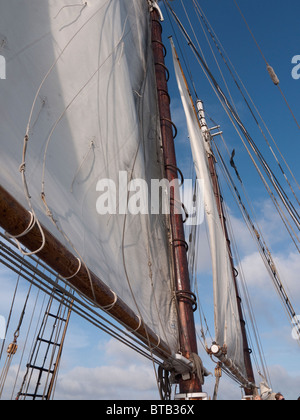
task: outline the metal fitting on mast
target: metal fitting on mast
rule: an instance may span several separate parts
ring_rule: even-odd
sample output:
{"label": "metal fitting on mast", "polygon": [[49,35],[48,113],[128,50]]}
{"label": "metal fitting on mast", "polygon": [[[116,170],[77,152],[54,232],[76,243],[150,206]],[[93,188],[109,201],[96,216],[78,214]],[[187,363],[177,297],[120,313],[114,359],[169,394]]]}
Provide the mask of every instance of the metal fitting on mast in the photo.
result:
{"label": "metal fitting on mast", "polygon": [[198,99],[196,102],[198,112],[198,116],[200,123],[202,131],[207,142],[210,142],[213,137],[223,134],[223,132],[219,131],[215,133],[210,133],[214,130],[220,129],[220,125],[216,126],[209,129],[206,121],[204,108],[203,101],[202,101]]}
{"label": "metal fitting on mast", "polygon": [[164,20],[164,18],[161,10],[157,2],[157,0],[148,0],[149,8],[150,12],[153,12],[153,10],[157,10],[158,14],[159,14],[160,20],[162,23]]}
{"label": "metal fitting on mast", "polygon": [[255,385],[249,381],[246,377],[235,364],[232,360],[227,357],[227,353],[226,348],[223,347],[223,348],[214,342],[209,350],[208,348],[207,350],[208,354],[212,355],[218,358],[224,365],[241,383],[245,388],[251,389],[255,389]]}

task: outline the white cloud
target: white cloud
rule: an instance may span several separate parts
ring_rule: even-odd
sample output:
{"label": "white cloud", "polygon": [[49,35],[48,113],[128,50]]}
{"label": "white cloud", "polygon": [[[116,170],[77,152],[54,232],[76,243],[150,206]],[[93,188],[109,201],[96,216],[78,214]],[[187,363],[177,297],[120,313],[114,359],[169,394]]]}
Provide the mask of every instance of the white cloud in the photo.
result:
{"label": "white cloud", "polygon": [[[286,393],[293,400],[290,390],[289,381],[297,384],[300,379],[300,372],[298,368],[298,345],[292,338],[292,329],[281,301],[276,291],[272,280],[258,251],[257,246],[242,218],[234,215],[229,208],[230,219],[241,261],[241,267],[237,267],[240,274],[238,278],[239,283],[243,272],[249,293],[267,363],[274,386],[274,391]],[[277,213],[269,199],[255,204],[257,215],[258,224],[263,232],[265,241],[270,249],[277,268],[288,294],[294,305],[296,312],[300,314],[299,302],[300,294],[299,272],[300,268],[300,260],[299,255],[293,247],[285,230]],[[203,275],[206,270],[199,270],[199,295],[207,317],[211,319],[212,303],[206,304],[206,297],[207,285],[212,280]],[[224,377],[220,389],[220,399],[240,399],[240,394],[236,393],[236,385]],[[208,241],[203,235],[199,242],[202,252],[203,244]],[[208,262],[202,261],[199,257],[199,267],[208,267]],[[213,390],[211,380],[207,380],[208,389]],[[249,317],[247,317],[247,326],[251,327]],[[245,308],[245,299],[243,295],[243,303]]]}
{"label": "white cloud", "polygon": [[146,366],[133,364],[126,367],[120,367],[112,365],[91,368],[77,367],[65,374],[61,375],[58,380],[56,394],[56,399],[87,399],[110,400],[147,399],[157,399],[158,395],[153,368]]}
{"label": "white cloud", "polygon": [[[275,289],[273,277],[268,272],[259,253],[255,252],[244,257],[241,263],[248,287],[252,289],[252,292],[255,288],[262,295],[269,298],[273,295],[275,295]],[[282,253],[277,254],[273,254],[273,259],[280,278],[291,300],[296,304],[299,302],[300,294],[300,287],[298,274],[300,269],[300,260],[299,255],[295,252]]]}
{"label": "white cloud", "polygon": [[273,391],[277,393],[277,392],[281,392],[287,400],[297,400],[300,395],[300,376],[299,372],[295,374],[291,374],[285,369],[279,365],[274,365],[269,368],[270,374],[272,379]]}
{"label": "white cloud", "polygon": [[[279,276],[291,300],[297,303],[300,297],[300,284],[298,280],[298,275],[300,268],[300,256],[293,245],[285,228],[270,199],[254,203],[257,223],[253,217],[256,228],[262,232],[261,240],[266,242],[265,253],[269,248]],[[272,299],[274,298],[278,300],[273,283],[273,277],[269,274],[264,261],[260,254],[261,249],[258,246],[256,241],[250,233],[242,218],[235,216],[229,208],[230,219],[242,266],[238,267],[239,271],[244,273],[246,282],[253,297],[258,297]]]}
{"label": "white cloud", "polygon": [[278,268],[280,274],[287,284],[289,290],[292,297],[295,302],[299,301],[300,297],[300,286],[299,282],[300,262],[300,258],[298,253],[294,252],[291,252],[287,254],[282,253],[276,254],[274,259],[275,263]]}
{"label": "white cloud", "polygon": [[259,202],[255,203],[255,208],[257,212],[258,216],[258,223],[262,231],[267,244],[271,244],[271,245],[275,250],[275,247],[281,245],[286,242],[289,237],[286,229],[284,225],[280,216],[271,200],[264,200]]}
{"label": "white cloud", "polygon": [[[66,348],[63,354],[63,362],[58,377],[55,395],[55,399],[60,400],[136,400],[158,400],[159,396],[152,362],[145,359],[120,343],[112,339],[113,340],[103,343],[100,347],[98,342],[90,343],[89,349],[80,349],[81,357],[81,364],[71,364],[72,360],[66,360],[70,354],[70,349]],[[19,366],[14,364],[9,371],[2,398],[4,400],[11,399],[12,392]],[[21,369],[17,385],[13,394],[14,399],[19,390],[26,371]],[[33,389],[37,381],[33,378],[29,389]],[[43,392],[44,383],[42,378],[42,385],[38,391]],[[97,367],[97,361],[102,362],[104,364]],[[92,360],[98,352],[99,357]],[[17,362],[18,358],[13,360],[13,364]],[[86,364],[92,364],[92,367],[87,367]]]}
{"label": "white cloud", "polygon": [[78,366],[71,370],[60,375],[58,379],[56,395],[56,399],[94,399],[103,400],[154,399],[158,399],[158,393],[153,364],[125,346],[116,340],[112,339],[104,343],[102,342],[96,346],[98,350],[102,352],[101,360],[104,366],[97,366],[90,368]]}

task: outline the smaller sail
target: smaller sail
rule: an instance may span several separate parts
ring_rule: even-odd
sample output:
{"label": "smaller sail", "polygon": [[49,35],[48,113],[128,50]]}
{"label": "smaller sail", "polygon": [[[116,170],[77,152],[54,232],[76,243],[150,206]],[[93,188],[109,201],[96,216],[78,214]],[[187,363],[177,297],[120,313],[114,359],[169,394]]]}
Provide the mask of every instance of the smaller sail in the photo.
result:
{"label": "smaller sail", "polygon": [[208,143],[204,139],[197,116],[190,100],[190,96],[184,80],[176,54],[174,45],[172,45],[175,70],[178,85],[186,117],[195,168],[198,179],[203,181],[204,195],[204,204],[205,214],[209,229],[211,255],[212,259],[214,294],[214,306],[216,343],[223,348],[224,344],[227,348],[227,357],[233,361],[243,375],[246,373],[243,349],[243,342],[240,321],[233,275],[223,228],[221,224],[214,194],[212,182],[209,169],[207,156],[210,152]]}

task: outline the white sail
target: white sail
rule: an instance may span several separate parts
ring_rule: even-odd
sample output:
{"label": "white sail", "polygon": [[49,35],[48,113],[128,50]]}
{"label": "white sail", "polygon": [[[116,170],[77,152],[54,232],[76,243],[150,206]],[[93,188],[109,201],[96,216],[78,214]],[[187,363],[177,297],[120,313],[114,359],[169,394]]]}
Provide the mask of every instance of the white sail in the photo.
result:
{"label": "white sail", "polygon": [[220,346],[227,345],[227,357],[233,361],[243,375],[245,375],[245,366],[244,359],[242,335],[235,288],[233,280],[233,276],[225,236],[220,220],[213,189],[208,163],[207,156],[209,152],[208,145],[205,141],[196,115],[193,107],[191,103],[189,93],[186,87],[173,45],[173,54],[175,70],[179,89],[186,117],[193,157],[197,178],[203,181],[205,214],[209,229],[210,245],[212,261],[214,293],[214,306],[216,343]]}
{"label": "white sail", "polygon": [[[126,214],[127,199],[139,199],[127,191],[127,183],[133,179],[145,180],[150,186],[150,179],[163,179],[159,122],[151,44],[151,32],[147,1],[141,0],[92,0],[86,1],[63,0],[0,0],[0,54],[6,61],[6,80],[0,80],[0,184],[28,209],[32,208],[41,222],[139,315],[173,351],[177,351],[177,326],[167,231],[168,219],[163,215],[151,215],[150,200],[147,208],[137,214]],[[101,182],[107,179],[116,187],[116,214],[100,214]],[[19,171],[20,163],[28,186],[28,195]],[[47,208],[41,200],[42,191]],[[24,135],[28,145],[24,150]]]}

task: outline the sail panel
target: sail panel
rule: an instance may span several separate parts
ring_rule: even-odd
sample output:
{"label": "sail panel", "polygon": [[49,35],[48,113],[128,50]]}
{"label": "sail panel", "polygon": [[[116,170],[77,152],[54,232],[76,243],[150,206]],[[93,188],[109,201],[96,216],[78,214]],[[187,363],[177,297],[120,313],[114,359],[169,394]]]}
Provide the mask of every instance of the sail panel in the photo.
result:
{"label": "sail panel", "polygon": [[[1,167],[0,184],[30,211],[31,206],[41,223],[122,299],[175,352],[178,345],[177,317],[173,295],[173,277],[168,233],[169,221],[167,215],[151,214],[151,179],[163,179],[163,169],[154,67],[151,46],[151,31],[147,3],[143,0],[95,0],[76,4],[71,0],[62,1],[56,0],[20,2],[16,0],[1,1],[0,25],[3,41],[0,53],[6,60],[7,78],[0,81],[0,163]],[[28,194],[19,170],[22,163],[24,171]],[[127,211],[130,203],[134,204],[140,211]],[[141,194],[141,185],[149,188]]]}
{"label": "sail panel", "polygon": [[225,235],[220,220],[213,189],[212,180],[210,174],[207,157],[210,152],[208,144],[205,141],[186,86],[178,61],[173,43],[172,42],[174,64],[178,86],[180,93],[186,117],[190,141],[196,174],[198,179],[203,181],[203,195],[205,215],[208,224],[213,275],[214,301],[215,333],[216,343],[220,346],[226,345],[227,349],[227,357],[232,360],[244,375],[246,371],[244,361],[243,342],[235,288]]}

